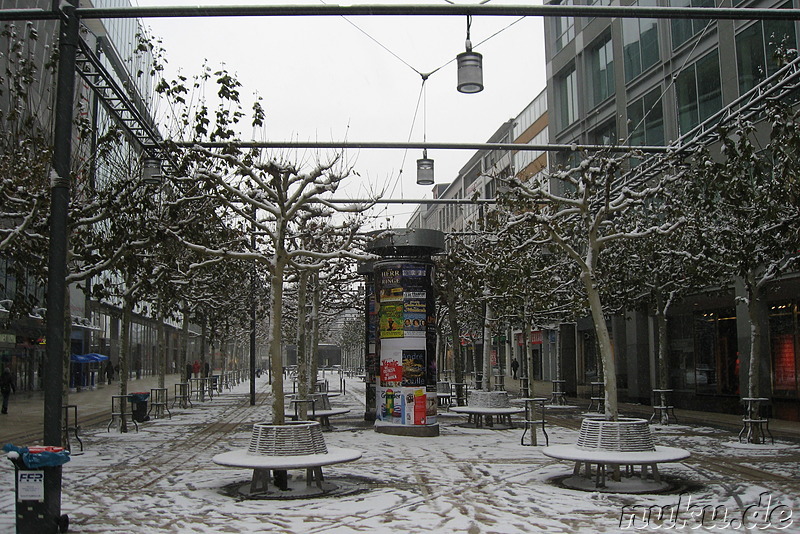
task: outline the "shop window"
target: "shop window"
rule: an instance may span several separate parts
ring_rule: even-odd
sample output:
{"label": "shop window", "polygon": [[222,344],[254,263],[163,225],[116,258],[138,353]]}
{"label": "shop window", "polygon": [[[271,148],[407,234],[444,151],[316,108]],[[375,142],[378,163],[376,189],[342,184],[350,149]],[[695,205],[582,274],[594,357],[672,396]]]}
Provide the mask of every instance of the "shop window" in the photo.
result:
{"label": "shop window", "polygon": [[718,53],[714,51],[683,70],[676,80],[676,86],[679,128],[681,134],[685,134],[716,113],[722,108],[721,86]]}
{"label": "shop window", "polygon": [[[622,20],[623,30],[623,56],[626,82],[631,81],[659,61],[659,47],[657,25],[657,20],[644,18],[639,19],[631,18]],[[656,2],[652,0],[640,0],[637,5],[646,6],[655,6]]]}
{"label": "shop window", "polygon": [[685,314],[686,315],[670,316],[667,324],[669,349],[667,366],[669,374],[668,387],[678,390],[695,390],[696,379],[695,362],[694,358],[693,315]]}
{"label": "shop window", "polygon": [[772,362],[773,366],[773,392],[776,396],[797,397],[798,393],[798,370],[797,365],[798,359],[797,355],[798,349],[798,304],[785,303],[771,307],[769,321]]}
{"label": "shop window", "polygon": [[696,390],[698,394],[735,395],[739,393],[739,362],[735,312],[733,308],[712,312],[696,313],[694,322],[695,374]]}

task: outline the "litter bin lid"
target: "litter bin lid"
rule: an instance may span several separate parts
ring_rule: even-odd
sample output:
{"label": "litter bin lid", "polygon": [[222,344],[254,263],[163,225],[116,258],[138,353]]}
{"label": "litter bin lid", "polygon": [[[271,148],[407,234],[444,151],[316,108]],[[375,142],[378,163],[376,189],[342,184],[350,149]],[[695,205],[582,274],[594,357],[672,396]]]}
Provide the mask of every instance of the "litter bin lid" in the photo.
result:
{"label": "litter bin lid", "polygon": [[130,393],[129,396],[130,396],[132,401],[135,402],[142,402],[147,401],[151,393],[147,392],[136,392],[134,393]]}

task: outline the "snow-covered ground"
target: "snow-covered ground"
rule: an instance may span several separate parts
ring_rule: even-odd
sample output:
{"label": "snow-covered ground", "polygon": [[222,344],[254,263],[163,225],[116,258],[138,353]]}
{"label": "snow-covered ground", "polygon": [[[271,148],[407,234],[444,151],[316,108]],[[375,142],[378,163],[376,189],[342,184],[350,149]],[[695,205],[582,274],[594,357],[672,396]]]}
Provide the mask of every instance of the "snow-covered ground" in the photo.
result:
{"label": "snow-covered ground", "polygon": [[[326,480],[341,487],[330,496],[300,500],[246,500],[236,496],[235,487],[250,481],[251,471],[215,465],[210,459],[220,452],[247,447],[252,423],[270,420],[269,404],[249,405],[249,384],[243,383],[220,396],[185,410],[173,410],[173,417],[144,423],[138,433],[106,432],[105,425],[82,429],[85,449],[64,466],[62,512],[70,515],[72,533],[206,533],[229,532],[345,533],[417,533],[621,532],[627,530],[664,530],[722,532],[768,531],[800,532],[800,482],[797,475],[799,446],[788,442],[760,448],[734,445],[735,437],[728,432],[705,427],[683,426],[655,427],[656,444],[687,448],[693,456],[683,463],[662,465],[662,476],[675,483],[675,490],[661,495],[632,495],[574,491],[561,487],[555,479],[572,473],[572,465],[543,456],[541,448],[520,445],[521,429],[503,430],[466,428],[463,415],[440,414],[441,436],[434,438],[400,437],[377,433],[362,421],[364,384],[350,378],[346,395],[333,398],[333,405],[352,408],[348,419],[331,419],[336,430],[323,434],[327,445],[362,450],[360,461],[323,468]],[[0,472],[0,532],[14,532],[14,471],[9,461]],[[575,442],[577,431],[549,425],[550,444]],[[260,393],[269,390],[263,377],[258,383]]]}

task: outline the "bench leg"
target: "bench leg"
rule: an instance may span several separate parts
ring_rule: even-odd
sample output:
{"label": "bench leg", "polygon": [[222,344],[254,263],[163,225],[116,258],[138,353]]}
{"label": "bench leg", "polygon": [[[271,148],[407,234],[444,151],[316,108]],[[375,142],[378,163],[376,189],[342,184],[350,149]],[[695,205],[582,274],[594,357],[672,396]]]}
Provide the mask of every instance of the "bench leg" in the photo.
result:
{"label": "bench leg", "polygon": [[307,486],[311,486],[314,482],[318,489],[323,490],[324,477],[322,472],[322,468],[319,466],[317,467],[307,468],[307,472],[306,477]]}
{"label": "bench leg", "polygon": [[254,469],[253,474],[251,481],[250,488],[250,493],[257,493],[266,492],[269,484],[270,470],[266,469]]}
{"label": "bench leg", "polygon": [[657,464],[653,463],[654,464],[650,464],[651,470],[653,475],[653,479],[655,483],[660,483],[660,474],[658,469]]}

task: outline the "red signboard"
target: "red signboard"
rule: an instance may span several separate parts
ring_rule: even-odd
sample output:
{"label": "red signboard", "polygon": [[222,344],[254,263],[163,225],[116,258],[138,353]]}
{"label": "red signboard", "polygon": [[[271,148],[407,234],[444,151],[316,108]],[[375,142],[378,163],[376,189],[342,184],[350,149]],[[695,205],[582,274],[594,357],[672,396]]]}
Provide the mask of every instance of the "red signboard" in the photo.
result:
{"label": "red signboard", "polygon": [[[535,345],[543,343],[543,331],[539,330],[535,331],[530,331],[530,343]],[[522,336],[522,332],[515,335],[517,340],[517,345],[521,346],[523,345]]]}

